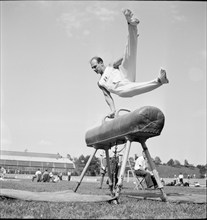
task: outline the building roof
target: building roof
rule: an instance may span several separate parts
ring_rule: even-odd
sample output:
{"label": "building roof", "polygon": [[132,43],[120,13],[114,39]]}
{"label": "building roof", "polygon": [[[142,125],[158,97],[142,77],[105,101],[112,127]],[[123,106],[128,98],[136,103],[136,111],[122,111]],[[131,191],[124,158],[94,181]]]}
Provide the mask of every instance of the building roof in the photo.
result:
{"label": "building roof", "polygon": [[0,151],[0,160],[14,160],[29,161],[39,161],[50,162],[61,163],[65,163],[74,164],[73,161],[66,157],[61,157],[61,156],[57,154],[39,153],[31,152],[27,152],[9,151],[2,151],[4,150]]}
{"label": "building roof", "polygon": [[27,156],[36,157],[40,157],[55,158],[61,157],[60,154],[56,153],[58,154],[44,153],[30,152],[26,151],[22,152],[24,151],[20,152],[22,151],[12,151],[0,150],[0,155],[5,155],[20,156],[24,156],[29,157]]}

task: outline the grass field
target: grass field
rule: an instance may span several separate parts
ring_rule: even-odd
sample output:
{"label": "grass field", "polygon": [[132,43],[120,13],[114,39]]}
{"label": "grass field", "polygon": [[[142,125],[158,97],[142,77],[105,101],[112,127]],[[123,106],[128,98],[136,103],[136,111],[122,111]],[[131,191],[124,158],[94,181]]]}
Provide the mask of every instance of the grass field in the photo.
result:
{"label": "grass field", "polygon": [[[0,198],[0,218],[21,218],[65,219],[206,219],[206,204],[185,203],[163,202],[160,200],[156,201],[150,200],[139,200],[134,198],[130,198],[125,196],[126,193],[132,193],[137,191],[134,187],[133,181],[128,182],[124,179],[124,184],[120,198],[120,204],[116,205],[105,202],[90,203],[80,202],[49,202],[27,201],[12,199]],[[51,192],[69,190],[74,190],[77,183],[75,180],[69,182],[64,180],[58,183],[42,183],[32,182],[31,179],[27,177],[23,179],[8,179],[0,182],[1,188],[14,189],[38,192]],[[99,182],[97,179],[93,178],[84,177],[84,179],[76,193],[98,195],[109,195],[108,185],[104,183],[103,185],[103,189],[99,189]],[[185,193],[201,195],[206,194],[206,187],[197,187],[165,186],[164,190],[166,194],[171,193]]]}

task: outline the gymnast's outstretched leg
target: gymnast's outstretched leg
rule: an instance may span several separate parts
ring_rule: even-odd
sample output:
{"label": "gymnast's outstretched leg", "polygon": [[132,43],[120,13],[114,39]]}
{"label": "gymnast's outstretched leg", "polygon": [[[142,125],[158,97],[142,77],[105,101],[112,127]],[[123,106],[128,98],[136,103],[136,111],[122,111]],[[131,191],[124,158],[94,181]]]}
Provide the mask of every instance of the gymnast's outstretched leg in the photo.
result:
{"label": "gymnast's outstretched leg", "polygon": [[145,93],[149,92],[159,87],[164,84],[168,83],[169,82],[166,76],[166,71],[162,69],[161,68],[158,78],[151,81],[139,83],[140,82],[134,82],[126,81],[120,82],[116,89],[116,94],[120,96],[121,97],[131,97]]}
{"label": "gymnast's outstretched leg", "polygon": [[124,56],[122,63],[119,67],[125,77],[125,80],[124,80],[118,84],[115,90],[116,94],[122,97],[131,97],[144,93],[151,91],[159,87],[164,84],[169,82],[166,75],[166,71],[162,69],[161,69],[159,74],[157,78],[151,81],[147,82],[143,82],[141,83],[135,82],[136,78],[136,69],[137,47],[137,36],[138,38],[137,29],[137,25],[139,24],[139,20],[137,18],[133,17],[133,13],[128,9],[124,9],[123,12],[125,16],[128,23],[128,40],[125,51]]}
{"label": "gymnast's outstretched leg", "polygon": [[136,78],[136,68],[137,50],[137,25],[139,24],[139,20],[138,19],[133,17],[133,13],[128,9],[124,9],[126,10],[123,10],[123,14],[124,14],[128,24],[128,40],[126,46],[124,55],[122,63],[119,67],[123,74],[124,74],[125,78],[132,82],[135,82]]}

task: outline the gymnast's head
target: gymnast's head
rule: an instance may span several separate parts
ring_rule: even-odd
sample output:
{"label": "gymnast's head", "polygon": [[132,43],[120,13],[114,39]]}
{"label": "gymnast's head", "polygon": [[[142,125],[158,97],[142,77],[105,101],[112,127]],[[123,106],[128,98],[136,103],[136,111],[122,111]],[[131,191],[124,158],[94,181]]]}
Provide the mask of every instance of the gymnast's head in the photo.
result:
{"label": "gymnast's head", "polygon": [[91,68],[98,74],[101,74],[102,75],[105,69],[105,65],[104,64],[103,59],[97,56],[95,56],[91,58],[90,61]]}

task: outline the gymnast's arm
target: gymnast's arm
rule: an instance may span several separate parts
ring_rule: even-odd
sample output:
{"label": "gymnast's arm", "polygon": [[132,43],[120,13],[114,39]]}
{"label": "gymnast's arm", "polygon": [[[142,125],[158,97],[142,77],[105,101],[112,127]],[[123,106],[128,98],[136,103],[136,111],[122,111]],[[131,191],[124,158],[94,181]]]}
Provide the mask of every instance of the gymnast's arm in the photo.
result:
{"label": "gymnast's arm", "polygon": [[109,105],[111,111],[112,112],[108,114],[109,119],[110,118],[114,118],[116,110],[115,108],[115,104],[113,99],[112,96],[111,96],[109,91],[108,91],[102,86],[98,83],[99,88],[102,90],[105,98],[106,103]]}

